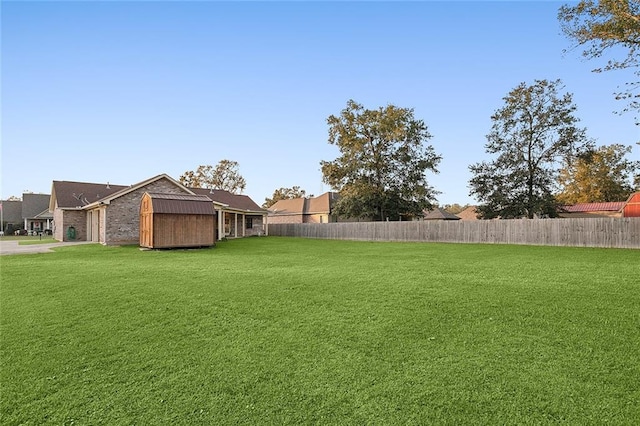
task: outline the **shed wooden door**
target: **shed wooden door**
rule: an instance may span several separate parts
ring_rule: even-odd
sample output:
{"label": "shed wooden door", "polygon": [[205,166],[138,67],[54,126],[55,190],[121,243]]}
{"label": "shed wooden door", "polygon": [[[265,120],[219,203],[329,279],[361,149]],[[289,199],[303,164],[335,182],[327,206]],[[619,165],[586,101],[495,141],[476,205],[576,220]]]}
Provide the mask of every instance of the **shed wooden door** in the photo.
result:
{"label": "shed wooden door", "polygon": [[141,200],[140,229],[140,245],[143,247],[153,248],[153,214],[151,200],[148,194],[145,194]]}

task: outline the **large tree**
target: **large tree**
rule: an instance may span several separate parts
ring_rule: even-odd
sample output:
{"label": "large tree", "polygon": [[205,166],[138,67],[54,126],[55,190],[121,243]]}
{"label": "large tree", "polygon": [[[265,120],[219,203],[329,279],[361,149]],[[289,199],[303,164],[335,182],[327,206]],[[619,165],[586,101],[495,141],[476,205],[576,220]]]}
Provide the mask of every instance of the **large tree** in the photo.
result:
{"label": "large tree", "polygon": [[628,160],[625,156],[631,152],[631,147],[620,144],[614,144],[589,150],[569,162],[560,170],[559,181],[562,189],[557,198],[560,203],[569,204],[596,202],[625,201],[633,190],[633,173],[637,171],[640,166],[640,162]]}
{"label": "large tree", "polygon": [[556,206],[554,198],[558,172],[563,160],[568,160],[591,145],[585,135],[585,130],[577,127],[578,120],[574,115],[576,108],[569,93],[561,93],[563,87],[560,81],[537,80],[531,85],[521,83],[504,97],[505,105],[494,113],[491,118],[493,123],[485,145],[487,153],[496,156],[493,160],[474,164],[469,167],[473,175],[470,181],[471,193],[482,203],[478,208],[479,215],[484,218],[515,218],[522,217],[533,218],[537,215],[556,216]]}
{"label": "large tree", "polygon": [[405,215],[418,215],[423,209],[431,207],[437,192],[427,184],[426,171],[436,172],[441,158],[427,142],[431,137],[424,122],[415,118],[413,109],[400,108],[390,104],[372,111],[350,99],[345,107],[338,116],[330,115],[327,120],[329,127],[329,143],[338,147],[341,155],[333,161],[320,161],[324,181],[340,193],[341,197],[335,208],[336,213],[344,216],[380,220],[396,220]]}
{"label": "large tree", "polygon": [[[306,191],[298,186],[294,186],[291,188],[285,188],[283,187],[275,190],[271,198],[265,198],[265,201],[262,206],[264,208],[269,208],[278,201],[283,200],[289,199],[302,198],[306,197]],[[310,197],[314,197],[311,194]]]}
{"label": "large tree", "polygon": [[[589,60],[602,58],[607,53],[622,55],[617,59],[609,59],[604,65],[593,70],[598,72],[622,69],[634,69],[635,77],[640,78],[638,49],[640,49],[640,1],[634,0],[581,0],[576,4],[563,6],[559,9],[558,16],[562,30],[566,36],[583,49],[582,55]],[[622,110],[640,110],[640,96],[637,92],[640,87],[640,81],[628,81],[615,96],[619,99],[628,100],[628,106]]]}
{"label": "large tree", "polygon": [[210,165],[201,165],[194,171],[187,171],[179,177],[180,182],[189,187],[226,190],[235,194],[240,194],[246,188],[246,182],[239,172],[239,166],[238,162],[223,159],[214,167]]}

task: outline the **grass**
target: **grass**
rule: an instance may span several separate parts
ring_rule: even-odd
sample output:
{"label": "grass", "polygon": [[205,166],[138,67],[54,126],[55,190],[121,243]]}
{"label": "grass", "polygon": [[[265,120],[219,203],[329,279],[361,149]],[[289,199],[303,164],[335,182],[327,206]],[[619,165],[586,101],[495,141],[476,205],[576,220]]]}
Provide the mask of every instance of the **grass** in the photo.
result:
{"label": "grass", "polygon": [[142,251],[135,247],[73,246],[52,253],[1,257],[1,424],[342,424],[638,424],[640,417],[640,288],[638,273],[640,252],[631,250],[483,245],[345,242],[268,237],[232,240],[204,250]]}

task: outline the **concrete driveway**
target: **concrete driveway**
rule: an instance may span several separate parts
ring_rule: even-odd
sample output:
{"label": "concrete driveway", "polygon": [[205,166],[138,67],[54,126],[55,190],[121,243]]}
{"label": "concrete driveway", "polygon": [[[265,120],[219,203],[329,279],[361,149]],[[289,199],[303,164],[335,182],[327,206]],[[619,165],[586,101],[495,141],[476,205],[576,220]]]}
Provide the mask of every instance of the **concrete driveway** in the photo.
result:
{"label": "concrete driveway", "polygon": [[52,252],[52,248],[84,244],[95,244],[97,243],[83,241],[73,242],[63,242],[40,244],[18,245],[19,241],[0,241],[0,255],[27,254]]}

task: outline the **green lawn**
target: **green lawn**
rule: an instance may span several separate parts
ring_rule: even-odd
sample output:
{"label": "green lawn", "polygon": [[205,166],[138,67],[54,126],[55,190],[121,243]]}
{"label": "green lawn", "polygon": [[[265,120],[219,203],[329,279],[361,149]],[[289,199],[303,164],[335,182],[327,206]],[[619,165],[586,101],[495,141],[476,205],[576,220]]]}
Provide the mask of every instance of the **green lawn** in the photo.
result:
{"label": "green lawn", "polygon": [[214,248],[200,250],[142,251],[135,247],[73,246],[50,253],[0,257],[1,382],[0,425],[218,424],[268,425],[329,424],[351,425],[434,424],[640,424],[640,250],[413,243],[370,243],[268,237],[226,241]]}

